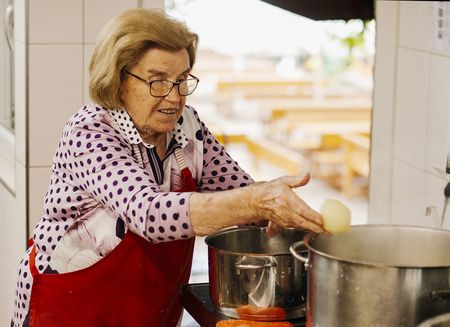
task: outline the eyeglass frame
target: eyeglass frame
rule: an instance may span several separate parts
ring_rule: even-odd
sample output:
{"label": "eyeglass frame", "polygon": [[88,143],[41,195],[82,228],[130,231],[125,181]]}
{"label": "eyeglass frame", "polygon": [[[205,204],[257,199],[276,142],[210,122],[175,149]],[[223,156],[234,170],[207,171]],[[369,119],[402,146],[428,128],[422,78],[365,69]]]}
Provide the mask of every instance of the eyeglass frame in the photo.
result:
{"label": "eyeglass frame", "polygon": [[[129,70],[124,70],[125,72],[126,73],[146,83],[149,87],[149,91],[150,95],[154,97],[161,98],[165,97],[170,94],[176,84],[177,86],[177,91],[180,96],[188,96],[192,94],[196,89],[200,80],[199,78],[191,74],[187,75],[193,78],[188,78],[177,82],[173,82],[169,80],[157,80],[149,81],[135,74],[128,71]],[[152,84],[156,82],[168,82],[172,83],[172,85],[165,95],[153,95],[152,92]],[[187,81],[188,80],[195,80],[196,84],[191,93],[185,95],[181,95],[179,85],[182,83]]]}

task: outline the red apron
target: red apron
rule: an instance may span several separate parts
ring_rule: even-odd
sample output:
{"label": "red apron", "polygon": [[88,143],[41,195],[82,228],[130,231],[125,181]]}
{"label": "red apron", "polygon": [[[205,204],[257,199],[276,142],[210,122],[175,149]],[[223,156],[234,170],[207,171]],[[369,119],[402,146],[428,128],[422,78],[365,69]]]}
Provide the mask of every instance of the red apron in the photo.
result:
{"label": "red apron", "polygon": [[[30,327],[42,326],[46,327],[61,326],[126,326],[160,326],[165,327],[176,326],[182,313],[179,297],[179,288],[182,283],[187,283],[189,279],[195,238],[153,244],[128,230],[121,243],[105,257],[91,266],[81,270],[62,274],[40,274],[35,265],[35,246],[30,253],[30,267],[33,277],[33,284],[30,302]],[[183,168],[181,192],[196,191],[196,185],[188,168]]]}

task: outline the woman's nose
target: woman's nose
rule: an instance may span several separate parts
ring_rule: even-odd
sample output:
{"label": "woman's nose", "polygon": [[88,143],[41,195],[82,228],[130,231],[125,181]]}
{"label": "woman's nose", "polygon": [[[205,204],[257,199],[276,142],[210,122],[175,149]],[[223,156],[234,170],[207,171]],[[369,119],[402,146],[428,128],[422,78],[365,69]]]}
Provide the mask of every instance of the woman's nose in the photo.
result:
{"label": "woman's nose", "polygon": [[178,90],[179,85],[174,85],[170,92],[167,94],[165,98],[170,101],[174,102],[178,102],[179,101],[181,97],[179,93],[179,88]]}

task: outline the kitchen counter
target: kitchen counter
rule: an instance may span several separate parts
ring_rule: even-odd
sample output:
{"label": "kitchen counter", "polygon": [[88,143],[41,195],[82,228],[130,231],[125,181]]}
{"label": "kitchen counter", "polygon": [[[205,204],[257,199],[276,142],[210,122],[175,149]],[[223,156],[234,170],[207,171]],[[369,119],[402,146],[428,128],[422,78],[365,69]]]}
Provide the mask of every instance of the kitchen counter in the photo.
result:
{"label": "kitchen counter", "polygon": [[[182,285],[180,295],[181,303],[184,308],[201,327],[215,327],[218,320],[233,319],[222,314],[217,310],[215,308],[211,300],[209,293],[209,283],[200,283],[196,284]],[[305,317],[289,321],[296,327],[306,326]]]}

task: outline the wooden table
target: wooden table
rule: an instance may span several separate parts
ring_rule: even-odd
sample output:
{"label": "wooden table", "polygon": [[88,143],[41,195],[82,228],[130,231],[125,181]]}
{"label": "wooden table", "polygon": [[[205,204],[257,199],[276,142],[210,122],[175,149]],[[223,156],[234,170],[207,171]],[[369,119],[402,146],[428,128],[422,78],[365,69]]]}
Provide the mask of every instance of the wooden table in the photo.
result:
{"label": "wooden table", "polygon": [[367,120],[356,120],[352,121],[312,121],[298,122],[300,121],[292,122],[286,122],[288,125],[286,129],[290,132],[294,129],[298,129],[302,133],[306,134],[321,135],[337,135],[360,134],[366,134],[370,133],[371,122]]}

